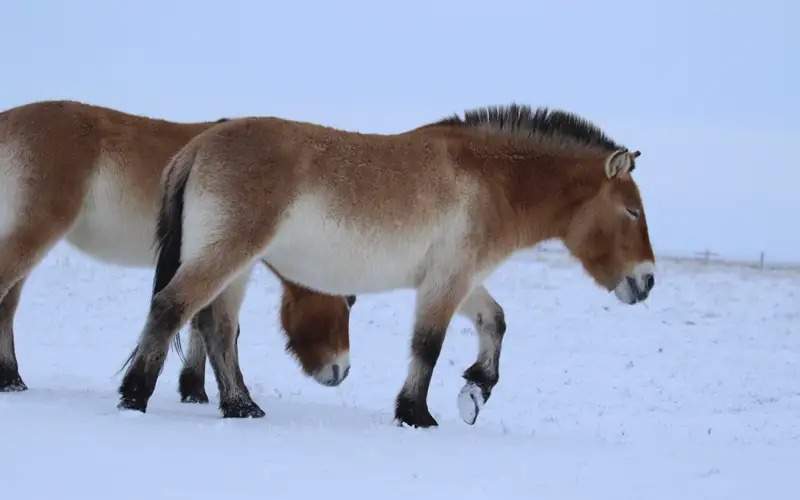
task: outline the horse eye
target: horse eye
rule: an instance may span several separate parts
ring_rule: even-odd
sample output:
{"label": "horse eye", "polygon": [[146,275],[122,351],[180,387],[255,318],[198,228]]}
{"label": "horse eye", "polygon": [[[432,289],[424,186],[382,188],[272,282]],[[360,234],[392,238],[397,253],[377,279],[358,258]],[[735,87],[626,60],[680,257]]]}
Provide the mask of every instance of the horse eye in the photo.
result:
{"label": "horse eye", "polygon": [[626,208],[626,213],[627,211],[628,216],[635,220],[639,219],[640,215],[640,211],[636,209]]}

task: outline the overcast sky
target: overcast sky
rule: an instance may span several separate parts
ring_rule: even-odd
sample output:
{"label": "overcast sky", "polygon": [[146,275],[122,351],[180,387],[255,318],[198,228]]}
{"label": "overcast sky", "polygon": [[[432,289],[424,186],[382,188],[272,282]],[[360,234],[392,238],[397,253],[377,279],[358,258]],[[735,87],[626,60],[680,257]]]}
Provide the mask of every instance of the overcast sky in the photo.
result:
{"label": "overcast sky", "polygon": [[535,2],[397,1],[388,6],[373,2],[174,2],[141,0],[133,2],[4,2],[0,9],[0,109],[44,99],[70,98],[141,114],[182,121],[215,119],[223,116],[274,115],[367,132],[398,132],[467,108],[512,102],[559,107],[596,121],[618,142],[643,151],[636,174],[643,194],[656,253],[690,253],[708,248],[730,257],[754,258],[764,249],[768,258],[800,262],[800,34],[800,2],[683,1],[657,2]]}

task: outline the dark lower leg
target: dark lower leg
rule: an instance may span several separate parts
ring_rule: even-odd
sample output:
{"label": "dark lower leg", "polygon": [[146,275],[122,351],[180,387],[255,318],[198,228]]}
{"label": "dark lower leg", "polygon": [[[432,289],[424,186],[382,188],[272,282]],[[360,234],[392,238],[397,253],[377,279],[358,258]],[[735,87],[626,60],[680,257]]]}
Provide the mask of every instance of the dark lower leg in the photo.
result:
{"label": "dark lower leg", "polygon": [[418,328],[414,331],[412,343],[412,358],[407,379],[396,400],[395,416],[398,421],[414,427],[427,427],[439,425],[430,413],[427,404],[427,395],[434,367],[438,359],[442,346],[446,328]]}
{"label": "dark lower leg", "polygon": [[170,339],[177,331],[183,322],[184,306],[162,293],[156,295],[153,299],[147,323],[139,343],[134,353],[119,390],[121,397],[118,407],[122,409],[130,409],[145,412],[148,401],[154,390],[158,376],[163,366],[167,353]]}
{"label": "dark lower leg", "polygon": [[462,419],[469,424],[474,424],[482,407],[488,400],[491,395],[492,390],[499,380],[499,362],[503,338],[506,328],[503,310],[483,287],[478,287],[466,300],[460,312],[471,319],[477,331],[479,339],[479,351],[477,359],[463,374],[467,382],[459,394],[459,409]]}
{"label": "dark lower leg", "polygon": [[0,300],[0,392],[8,392],[25,391],[27,387],[19,374],[14,343],[14,332],[13,328],[14,316],[18,305],[24,280],[20,280],[8,290]]}
{"label": "dark lower leg", "polygon": [[207,307],[201,311],[192,319],[189,350],[182,369],[179,381],[179,390],[182,402],[193,403],[208,403],[208,397],[204,387],[205,379],[206,350],[203,340],[203,329],[214,329],[213,314],[211,308]]}
{"label": "dark lower leg", "polygon": [[476,385],[480,388],[485,402],[490,396],[493,388],[499,380],[499,362],[503,337],[506,327],[502,310],[500,309],[491,321],[477,324],[480,345],[478,357],[475,363],[466,370],[463,375],[467,381]]}
{"label": "dark lower leg", "polygon": [[220,408],[225,418],[259,418],[265,415],[264,411],[253,401],[245,384],[239,367],[237,347],[238,326],[228,314],[222,313],[215,307],[214,314],[218,316],[214,330],[203,329],[203,334],[208,356],[217,381],[220,397]]}

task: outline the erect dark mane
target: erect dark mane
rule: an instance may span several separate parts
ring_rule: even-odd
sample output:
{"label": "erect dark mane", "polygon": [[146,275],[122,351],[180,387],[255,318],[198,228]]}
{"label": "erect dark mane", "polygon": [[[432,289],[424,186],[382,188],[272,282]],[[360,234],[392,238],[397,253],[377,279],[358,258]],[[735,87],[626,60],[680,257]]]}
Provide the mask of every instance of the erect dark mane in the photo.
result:
{"label": "erect dark mane", "polygon": [[484,107],[466,111],[463,119],[456,114],[427,126],[455,126],[480,128],[505,134],[516,135],[529,138],[541,143],[545,143],[559,147],[582,147],[612,151],[624,148],[610,139],[603,131],[591,122],[571,113],[545,108],[533,109],[529,106],[513,104],[506,106],[498,106]]}

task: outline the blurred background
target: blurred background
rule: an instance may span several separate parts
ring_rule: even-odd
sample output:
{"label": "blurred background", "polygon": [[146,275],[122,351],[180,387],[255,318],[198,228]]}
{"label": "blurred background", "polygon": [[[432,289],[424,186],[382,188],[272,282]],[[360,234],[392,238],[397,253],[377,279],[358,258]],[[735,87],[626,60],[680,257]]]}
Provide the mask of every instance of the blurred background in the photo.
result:
{"label": "blurred background", "polygon": [[0,110],[44,99],[72,99],[175,121],[197,121],[246,115],[273,115],[366,132],[399,132],[468,108],[514,102],[567,109],[594,121],[619,142],[643,152],[635,175],[643,192],[654,245],[658,254],[688,256],[708,250],[728,259],[758,260],[763,251],[768,263],[800,263],[800,157],[797,152],[800,139],[800,3],[787,1],[555,2],[329,2],[138,2],[82,1],[5,2],[0,9]]}

